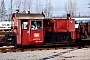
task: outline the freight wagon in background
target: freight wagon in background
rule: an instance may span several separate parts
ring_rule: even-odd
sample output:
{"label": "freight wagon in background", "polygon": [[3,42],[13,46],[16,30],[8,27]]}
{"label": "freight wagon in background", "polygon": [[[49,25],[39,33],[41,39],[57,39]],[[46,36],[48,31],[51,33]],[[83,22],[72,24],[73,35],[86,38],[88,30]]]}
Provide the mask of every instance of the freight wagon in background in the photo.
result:
{"label": "freight wagon in background", "polygon": [[76,17],[72,18],[75,19],[75,29],[77,30],[78,29],[81,35],[81,39],[84,40],[90,40],[90,17],[89,16],[85,17],[86,16],[82,17]]}
{"label": "freight wagon in background", "polygon": [[[14,23],[12,27],[12,32],[9,32],[11,33],[5,35],[5,39],[4,37],[0,42],[1,43],[9,45],[14,45],[15,47],[19,46],[28,45],[45,45],[50,44],[48,45],[52,44],[50,45],[61,44],[65,44],[69,45],[73,43],[77,44],[75,43],[79,42],[80,44],[81,36],[81,28],[75,29],[75,19],[70,18],[70,16],[68,13],[67,18],[61,19],[63,18],[48,18],[46,19],[44,15],[44,14],[27,13],[15,13],[12,15],[12,19]],[[81,26],[80,23],[79,26]]]}

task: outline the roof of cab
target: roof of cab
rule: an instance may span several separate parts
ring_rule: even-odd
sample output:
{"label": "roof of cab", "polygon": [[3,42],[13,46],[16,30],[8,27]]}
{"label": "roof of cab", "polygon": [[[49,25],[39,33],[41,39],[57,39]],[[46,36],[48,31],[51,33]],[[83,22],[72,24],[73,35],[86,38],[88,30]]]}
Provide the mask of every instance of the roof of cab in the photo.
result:
{"label": "roof of cab", "polygon": [[19,19],[44,19],[44,15],[43,14],[39,14],[29,13],[31,14],[23,13],[16,13],[16,18]]}

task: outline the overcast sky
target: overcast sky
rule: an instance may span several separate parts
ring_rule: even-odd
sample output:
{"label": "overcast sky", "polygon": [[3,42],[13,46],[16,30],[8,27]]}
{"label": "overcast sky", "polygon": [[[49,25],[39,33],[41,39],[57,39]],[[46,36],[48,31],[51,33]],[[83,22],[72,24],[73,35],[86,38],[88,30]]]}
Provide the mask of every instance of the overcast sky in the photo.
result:
{"label": "overcast sky", "polygon": [[[53,15],[57,15],[56,16],[65,14],[65,4],[69,1],[67,0],[50,0],[53,7]],[[77,15],[79,13],[82,15],[90,15],[90,8],[87,8],[90,6],[88,5],[90,2],[90,0],[72,0],[76,2],[77,11]],[[37,0],[32,0],[32,5],[31,12],[34,12],[36,7],[35,8]],[[5,5],[6,9],[9,9],[10,7],[10,0],[5,0]],[[16,8],[14,7],[18,4],[15,3],[16,0],[13,0],[13,11],[14,13]],[[45,1],[47,0],[41,0],[41,4],[42,3],[44,7],[45,5]],[[19,1],[21,0],[17,0]],[[39,1],[40,1],[40,0],[39,0]]]}

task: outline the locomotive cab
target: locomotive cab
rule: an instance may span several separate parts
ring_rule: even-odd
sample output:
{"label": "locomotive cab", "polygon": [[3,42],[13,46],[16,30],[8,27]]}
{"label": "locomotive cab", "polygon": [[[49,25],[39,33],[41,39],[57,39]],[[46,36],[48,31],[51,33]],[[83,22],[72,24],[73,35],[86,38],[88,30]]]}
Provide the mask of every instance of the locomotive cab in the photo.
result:
{"label": "locomotive cab", "polygon": [[[32,45],[43,44],[44,43],[44,39],[43,26],[43,22],[44,16],[41,14],[25,14],[18,13],[14,14],[15,16],[13,18],[14,22],[14,26],[17,26],[17,29],[13,29],[17,31],[15,32],[17,35],[16,44],[19,45]],[[16,23],[17,23],[17,24],[16,25]]]}

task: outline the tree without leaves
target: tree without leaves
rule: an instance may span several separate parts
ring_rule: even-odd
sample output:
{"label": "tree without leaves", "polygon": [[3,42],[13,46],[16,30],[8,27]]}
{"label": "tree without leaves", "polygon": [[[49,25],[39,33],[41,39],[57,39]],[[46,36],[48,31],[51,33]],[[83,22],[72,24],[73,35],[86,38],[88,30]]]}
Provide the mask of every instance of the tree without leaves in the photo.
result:
{"label": "tree without leaves", "polygon": [[53,7],[50,0],[49,1],[47,0],[46,1],[44,12],[46,17],[48,17],[52,16],[53,12],[52,9],[53,11]]}
{"label": "tree without leaves", "polygon": [[[20,11],[23,10],[24,11],[29,10],[30,12],[32,4],[32,0],[16,0],[16,4],[15,2],[16,6],[16,8],[20,10]],[[23,8],[23,9],[22,10],[22,8]]]}
{"label": "tree without leaves", "polygon": [[15,0],[16,2],[15,1],[16,9],[18,9],[20,10],[22,0]]}
{"label": "tree without leaves", "polygon": [[1,21],[5,21],[5,16],[6,12],[4,0],[1,0],[1,12],[0,10],[1,16]]}
{"label": "tree without leaves", "polygon": [[75,16],[76,12],[76,2],[72,1],[73,0],[68,0],[67,4],[66,2],[65,5],[65,10],[67,14],[71,14],[71,16]]}
{"label": "tree without leaves", "polygon": [[41,13],[41,0],[37,0],[36,3],[36,13]]}

